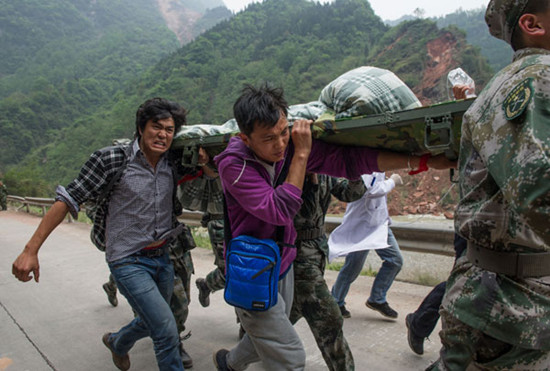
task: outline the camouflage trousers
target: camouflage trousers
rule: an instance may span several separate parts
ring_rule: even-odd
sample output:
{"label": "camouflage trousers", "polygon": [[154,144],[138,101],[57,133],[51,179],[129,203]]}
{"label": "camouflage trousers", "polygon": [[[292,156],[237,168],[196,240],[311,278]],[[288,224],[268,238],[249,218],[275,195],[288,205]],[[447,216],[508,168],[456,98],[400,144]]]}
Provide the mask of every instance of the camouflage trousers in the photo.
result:
{"label": "camouflage trousers", "polygon": [[207,223],[208,232],[215,258],[214,264],[217,266],[206,276],[206,283],[211,292],[214,292],[225,288],[225,265],[223,244],[224,240],[224,221],[219,219],[212,219]]}
{"label": "camouflage trousers", "polygon": [[316,240],[309,240],[300,242],[298,256],[294,263],[295,284],[294,291],[294,299],[290,317],[291,323],[295,324],[302,316],[306,319],[326,363],[329,369],[338,371],[349,370],[354,370],[354,361],[351,351],[343,333],[343,320],[340,310],[323,277],[326,261],[326,257],[316,245]]}
{"label": "camouflage trousers", "polygon": [[189,312],[191,276],[194,272],[194,269],[191,254],[189,250],[178,252],[177,256],[173,253],[171,248],[170,254],[170,258],[174,266],[175,275],[174,284],[174,290],[170,302],[170,307],[174,315],[178,329],[178,333],[182,333],[185,329],[185,323],[188,317]]}
{"label": "camouflage trousers", "polygon": [[108,288],[110,291],[115,293],[116,296],[117,288],[116,281],[114,280],[114,276],[111,274],[109,274],[109,278],[107,283],[106,284]]}
{"label": "camouflage trousers", "polygon": [[7,195],[2,193],[1,195],[0,193],[0,206],[2,210],[7,210]]}
{"label": "camouflage trousers", "polygon": [[186,291],[185,286],[179,276],[176,276],[174,282],[174,290],[170,302],[170,307],[175,318],[179,334],[185,331],[185,323],[188,317],[189,311],[189,293]]}
{"label": "camouflage trousers", "polygon": [[453,317],[444,308],[440,312],[442,321],[442,329],[440,336],[443,346],[440,352],[440,359],[430,366],[427,370],[456,371],[466,370],[470,371],[479,370],[550,370],[550,351],[537,350],[521,348],[495,339],[478,330],[466,325]]}

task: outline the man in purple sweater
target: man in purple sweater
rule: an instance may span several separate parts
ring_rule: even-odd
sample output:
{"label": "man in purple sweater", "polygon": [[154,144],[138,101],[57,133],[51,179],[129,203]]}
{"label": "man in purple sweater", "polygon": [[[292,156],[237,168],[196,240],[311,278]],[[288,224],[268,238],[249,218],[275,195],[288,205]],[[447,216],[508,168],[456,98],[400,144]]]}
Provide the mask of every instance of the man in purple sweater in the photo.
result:
{"label": "man in purple sweater", "polygon": [[[421,168],[420,157],[411,156],[361,147],[342,147],[311,139],[310,120],[297,120],[290,131],[287,115],[288,105],[284,98],[282,89],[274,89],[266,85],[259,88],[246,86],[234,106],[234,115],[241,131],[239,135],[231,139],[225,151],[215,158],[226,198],[228,217],[233,237],[241,235],[275,239],[277,226],[284,226],[283,244],[293,245],[296,237],[293,220],[302,203],[301,196],[306,171],[351,179],[359,179],[362,174],[386,171],[410,167]],[[262,361],[267,370],[303,370],[305,366],[305,353],[301,341],[288,318],[292,305],[294,281],[292,263],[296,255],[296,248],[284,247],[282,253],[278,303],[267,311],[249,311],[238,308],[236,310],[246,334],[233,350],[220,349],[214,353],[214,362],[218,370],[245,370],[251,363]],[[437,169],[449,168],[455,165],[442,156],[428,158],[424,165]],[[290,164],[284,182],[277,182],[286,159]]]}

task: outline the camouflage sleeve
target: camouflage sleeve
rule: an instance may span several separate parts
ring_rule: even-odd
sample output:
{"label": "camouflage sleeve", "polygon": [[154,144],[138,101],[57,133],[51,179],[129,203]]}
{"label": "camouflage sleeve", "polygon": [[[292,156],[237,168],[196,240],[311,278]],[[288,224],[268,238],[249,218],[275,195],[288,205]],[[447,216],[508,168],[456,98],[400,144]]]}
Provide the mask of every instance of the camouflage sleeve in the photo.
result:
{"label": "camouflage sleeve", "polygon": [[178,198],[181,203],[183,208],[193,211],[206,211],[203,198],[208,185],[208,180],[203,176],[190,180],[181,182],[178,188]]}
{"label": "camouflage sleeve", "polygon": [[362,179],[354,180],[348,180],[344,178],[338,178],[331,177],[329,180],[329,185],[332,196],[333,195],[339,200],[345,202],[352,202],[357,200],[361,198],[366,191],[366,188]]}
{"label": "camouflage sleeve", "polygon": [[547,77],[550,67],[541,65],[526,69],[524,83],[531,83],[530,89],[532,93],[529,104],[522,116],[508,121],[508,125],[495,129],[495,140],[488,143],[494,145],[483,145],[477,148],[491,175],[501,190],[506,201],[515,211],[518,215],[522,215],[530,227],[550,245],[550,225],[548,221],[550,213],[550,101],[548,97],[550,93],[549,81]]}
{"label": "camouflage sleeve", "polygon": [[[515,207],[518,213],[524,215],[529,224],[538,235],[544,238],[547,245],[550,245],[550,225],[548,221],[550,213],[550,106],[548,80],[544,81],[537,79],[534,84],[534,99],[526,113],[526,117],[518,137],[518,145],[513,147],[515,151],[510,167],[499,165],[503,168],[510,169],[503,186],[503,192],[508,201]],[[550,72],[547,68],[544,73]]]}

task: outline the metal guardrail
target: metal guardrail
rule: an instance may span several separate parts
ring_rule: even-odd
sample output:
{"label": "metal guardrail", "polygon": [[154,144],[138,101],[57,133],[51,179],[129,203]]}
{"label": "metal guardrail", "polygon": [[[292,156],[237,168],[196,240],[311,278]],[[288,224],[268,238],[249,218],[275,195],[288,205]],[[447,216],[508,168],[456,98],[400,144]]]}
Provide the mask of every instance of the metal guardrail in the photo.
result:
{"label": "metal guardrail", "polygon": [[[399,246],[401,250],[450,256],[455,257],[454,244],[454,229],[452,221],[443,220],[435,222],[423,221],[400,222],[393,220],[391,225],[391,229],[398,242]],[[329,233],[342,223],[342,217],[334,217],[328,216],[325,220],[325,230]]]}
{"label": "metal guardrail", "polygon": [[34,206],[41,207],[42,211],[42,215],[44,215],[47,207],[50,207],[53,203],[54,199],[42,198],[23,197],[8,195],[6,200],[9,202],[16,202],[22,204],[16,209],[19,210],[24,207],[28,213],[30,210],[30,206]]}
{"label": "metal guardrail", "polygon": [[[452,222],[447,221],[435,222],[401,222],[393,221],[391,228],[402,250],[450,256],[455,256],[453,245],[454,237],[454,230]],[[43,216],[48,208],[54,203],[55,199],[8,196],[8,201],[21,203],[21,205],[17,210],[24,208],[30,213],[30,206],[41,207]],[[202,212],[184,211],[179,220],[190,226],[201,226]],[[328,216],[325,221],[325,226],[327,233],[332,232],[337,226],[341,224],[342,218]],[[69,213],[68,215],[68,222],[73,221]]]}

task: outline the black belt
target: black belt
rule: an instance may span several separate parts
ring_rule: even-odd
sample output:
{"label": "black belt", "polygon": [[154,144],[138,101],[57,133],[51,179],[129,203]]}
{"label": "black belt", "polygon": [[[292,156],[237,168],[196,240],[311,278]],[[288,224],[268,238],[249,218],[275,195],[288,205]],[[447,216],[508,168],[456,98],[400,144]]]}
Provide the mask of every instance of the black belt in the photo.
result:
{"label": "black belt", "polygon": [[519,278],[534,277],[550,276],[550,252],[536,253],[520,253],[496,251],[478,245],[468,241],[467,256],[471,263],[483,269],[493,272]]}
{"label": "black belt", "polygon": [[318,238],[324,235],[325,235],[325,231],[324,227],[320,227],[322,228],[313,228],[301,230],[297,230],[297,238],[295,238],[299,241],[310,240]]}
{"label": "black belt", "polygon": [[143,249],[137,252],[135,255],[141,256],[152,257],[158,257],[163,256],[166,252],[165,246],[161,246],[161,247],[150,249]]}

